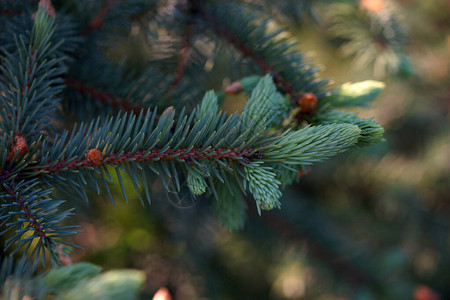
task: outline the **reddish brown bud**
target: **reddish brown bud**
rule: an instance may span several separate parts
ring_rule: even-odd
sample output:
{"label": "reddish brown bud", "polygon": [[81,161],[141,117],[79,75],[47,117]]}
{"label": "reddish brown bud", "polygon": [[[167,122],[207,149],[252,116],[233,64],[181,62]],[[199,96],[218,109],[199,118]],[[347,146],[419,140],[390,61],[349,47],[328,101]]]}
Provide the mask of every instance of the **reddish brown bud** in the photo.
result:
{"label": "reddish brown bud", "polygon": [[92,19],[92,20],[89,24],[89,28],[92,29],[97,29],[103,26],[103,16],[97,16]]}
{"label": "reddish brown bud", "polygon": [[242,91],[243,90],[243,86],[242,85],[239,81],[235,81],[237,82],[234,82],[230,85],[227,87],[226,87],[225,91],[227,94],[234,95]]}
{"label": "reddish brown bud", "polygon": [[174,107],[172,106],[170,106],[166,108],[163,112],[163,114],[167,114],[171,117],[172,117],[175,111]]}
{"label": "reddish brown bud", "polygon": [[297,104],[300,108],[302,112],[307,112],[311,111],[315,109],[317,105],[317,98],[315,94],[311,93],[304,93],[297,98]]}
{"label": "reddish brown bud", "polygon": [[420,285],[416,287],[413,297],[414,297],[414,300],[440,300],[441,298],[439,294],[438,294],[430,288],[424,285]]}
{"label": "reddish brown bud", "polygon": [[161,287],[154,295],[152,299],[153,300],[172,300],[171,294],[170,293],[168,289],[164,287]]}
{"label": "reddish brown bud", "polygon": [[95,165],[100,165],[103,161],[103,154],[100,150],[96,149],[91,149],[86,152],[86,155],[85,155],[89,162]]}
{"label": "reddish brown bud", "polygon": [[372,12],[377,13],[383,10],[385,6],[385,4],[384,0],[360,0],[360,7],[362,7],[362,8]]}
{"label": "reddish brown bud", "polygon": [[299,171],[299,177],[302,178],[310,174],[311,172],[311,170],[310,169],[306,169],[306,171],[303,171],[301,168]]}
{"label": "reddish brown bud", "polygon": [[7,162],[10,162],[14,157],[18,151],[20,151],[18,155],[18,157],[19,157],[25,154],[28,149],[28,145],[26,140],[24,136],[20,134],[16,134],[18,135],[15,135],[14,140],[11,146],[11,151],[8,155],[7,158]]}
{"label": "reddish brown bud", "polygon": [[49,15],[54,19],[56,18],[55,10],[50,0],[40,0],[39,4],[38,5],[39,8],[43,8],[47,13]]}
{"label": "reddish brown bud", "polygon": [[71,265],[73,264],[72,260],[70,256],[64,253],[64,250],[62,245],[58,245],[55,250],[55,252],[59,255],[59,259],[62,264],[68,266],[66,265]]}

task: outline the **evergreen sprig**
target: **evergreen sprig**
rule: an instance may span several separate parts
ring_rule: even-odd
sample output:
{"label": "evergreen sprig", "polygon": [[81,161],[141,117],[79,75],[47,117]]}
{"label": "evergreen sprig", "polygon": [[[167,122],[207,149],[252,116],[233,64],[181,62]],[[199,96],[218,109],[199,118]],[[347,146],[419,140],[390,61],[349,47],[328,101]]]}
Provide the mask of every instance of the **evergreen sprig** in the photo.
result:
{"label": "evergreen sprig", "polygon": [[[319,161],[343,151],[353,145],[358,139],[360,132],[357,126],[349,125],[327,125],[278,134],[269,134],[268,127],[273,120],[267,117],[273,110],[273,106],[263,105],[270,93],[275,94],[276,89],[269,76],[261,79],[241,116],[236,114],[229,116],[217,112],[217,99],[212,92],[207,93],[198,109],[187,115],[183,110],[176,119],[174,108],[168,108],[157,118],[156,110],[138,115],[123,113],[108,119],[104,124],[98,119],[86,125],[82,124],[70,134],[66,132],[54,138],[51,145],[45,140],[41,147],[30,147],[30,151],[35,151],[34,157],[35,163],[28,165],[20,174],[21,178],[41,178],[50,185],[56,184],[65,188],[70,187],[87,199],[87,195],[84,186],[92,186],[99,194],[104,189],[113,201],[108,185],[112,178],[108,166],[123,166],[128,173],[139,196],[140,187],[144,187],[147,201],[151,202],[147,182],[143,180],[153,174],[159,175],[166,188],[170,188],[165,178],[172,178],[178,191],[180,190],[180,173],[189,180],[188,185],[195,196],[209,188],[217,196],[214,187],[216,181],[230,185],[228,178],[233,177],[243,182],[244,189],[248,186],[249,191],[255,198],[260,208],[269,209],[279,206],[278,201],[281,195],[276,178],[275,164],[279,168],[304,165]],[[117,167],[116,171],[125,199],[127,196],[121,173]],[[96,160],[88,155],[91,150],[99,151],[100,159]],[[265,182],[271,183],[263,188]],[[204,178],[208,179],[208,185]]]}
{"label": "evergreen sprig", "polygon": [[45,248],[53,250],[59,244],[65,244],[72,245],[59,239],[63,237],[77,233],[77,226],[66,226],[60,225],[64,220],[72,215],[72,208],[59,213],[58,208],[64,201],[51,199],[50,196],[53,190],[39,188],[39,183],[37,179],[29,181],[22,181],[17,184],[10,184],[4,183],[2,187],[0,215],[1,222],[0,226],[3,230],[0,234],[10,233],[10,237],[6,240],[5,250],[15,245],[11,255],[16,252],[22,249],[31,258],[35,257],[40,258],[45,262]]}
{"label": "evergreen sprig", "polygon": [[[283,28],[277,25],[273,20],[268,18],[259,10],[252,5],[234,4],[216,4],[208,6],[203,13],[204,19],[211,24],[218,33],[225,38],[240,51],[242,55],[250,58],[258,65],[262,72],[271,74],[279,92],[275,98],[275,91],[265,92],[274,94],[269,97],[270,101],[265,100],[255,106],[271,105],[272,109],[266,116],[278,121],[269,125],[281,127],[282,119],[299,104],[301,97],[306,93],[313,95],[317,102],[310,110],[298,110],[295,123],[301,127],[303,121],[316,125],[321,124],[346,123],[361,125],[360,129],[364,131],[362,135],[368,138],[363,138],[358,142],[358,146],[366,146],[374,144],[381,140],[384,132],[381,126],[373,120],[352,119],[341,115],[328,113],[330,109],[335,108],[361,106],[365,106],[376,98],[383,87],[382,83],[371,81],[352,84],[345,84],[338,89],[333,91],[328,89],[328,80],[318,78],[320,69],[304,59],[304,55],[297,50],[298,45]],[[243,89],[247,91],[257,82],[251,76],[241,80]],[[286,94],[294,104],[289,105],[282,94]],[[265,118],[257,112],[258,118]]]}
{"label": "evergreen sprig", "polygon": [[[169,74],[160,65],[152,66],[143,62],[141,70],[130,72],[126,61],[117,63],[109,60],[100,41],[109,41],[110,33],[118,31],[127,36],[133,17],[151,7],[142,2],[134,8],[121,1],[111,1],[102,8],[82,13],[80,8],[90,1],[81,1],[81,7],[73,3],[67,5],[84,16],[77,26],[65,25],[66,16],[60,12],[56,17],[49,1],[42,0],[33,21],[9,23],[3,28],[13,33],[13,40],[2,35],[4,44],[0,70],[0,134],[0,176],[2,207],[0,216],[5,233],[12,232],[5,248],[16,246],[15,251],[24,250],[33,257],[45,258],[44,247],[50,250],[53,261],[59,262],[55,248],[60,244],[68,244],[60,238],[76,233],[77,228],[60,224],[72,214],[71,210],[57,211],[62,202],[51,197],[53,187],[85,199],[89,198],[88,189],[109,195],[110,201],[114,201],[109,185],[116,176],[124,197],[128,201],[126,186],[122,177],[127,174],[142,203],[151,203],[150,179],[158,176],[166,190],[180,192],[185,180],[193,198],[206,194],[214,195],[216,212],[221,222],[231,230],[241,228],[245,218],[246,204],[243,197],[247,192],[254,197],[259,212],[281,207],[281,186],[293,180],[297,170],[342,152],[356,145],[369,145],[382,138],[382,129],[375,121],[360,119],[332,109],[365,104],[374,99],[380,89],[379,84],[348,93],[349,86],[333,91],[328,91],[328,80],[318,78],[319,68],[306,61],[293,38],[270,18],[250,5],[196,2],[187,13],[192,14],[183,25],[194,26],[193,18],[202,17],[204,26],[195,27],[196,33],[206,29],[205,22],[213,26],[215,32],[226,39],[245,56],[253,60],[265,76],[252,78],[249,99],[242,112],[229,115],[220,111],[217,94],[209,90],[197,106],[192,105],[198,98],[186,100],[198,90],[179,78],[179,73]],[[298,103],[298,98],[306,93],[313,93],[312,99],[319,101],[312,111],[300,111],[312,125],[302,129],[302,122],[286,122]],[[55,124],[62,97],[66,98],[63,109],[72,114],[75,107],[82,122],[69,130],[57,131]],[[87,46],[74,53],[77,43]],[[64,33],[68,33],[67,42],[63,39]]]}
{"label": "evergreen sprig", "polygon": [[[213,93],[208,92],[198,112],[194,111],[187,115],[183,110],[175,120],[175,111],[171,107],[162,113],[157,121],[157,111],[142,113],[138,116],[126,113],[110,118],[102,126],[99,119],[82,126],[71,134],[67,133],[55,138],[51,147],[45,144],[35,157],[36,163],[26,168],[22,174],[24,178],[42,175],[46,180],[71,186],[86,194],[81,187],[90,182],[99,181],[94,174],[102,174],[102,182],[112,179],[106,166],[123,164],[130,165],[130,174],[137,188],[143,185],[136,179],[143,177],[134,175],[143,173],[146,168],[161,176],[164,183],[164,175],[174,179],[179,191],[179,173],[189,174],[190,169],[197,168],[201,175],[224,181],[221,170],[236,170],[235,164],[246,164],[251,161],[257,160],[274,162],[278,161],[285,164],[308,164],[333,155],[352,145],[359,136],[359,130],[344,131],[355,127],[345,125],[331,126],[322,126],[316,133],[309,128],[294,132],[275,136],[267,134],[269,123],[273,120],[265,118],[261,120],[259,116],[267,116],[273,109],[267,105],[255,105],[265,100],[267,90],[275,91],[274,85],[266,77],[261,80],[254,93],[241,115],[226,116],[222,113],[217,113],[217,101]],[[91,148],[102,152],[102,160],[94,163],[86,154]],[[96,172],[83,172],[90,169]],[[306,147],[306,142],[313,143]],[[336,132],[343,134],[330,135]],[[297,148],[303,149],[301,154]]]}
{"label": "evergreen sprig", "polygon": [[14,49],[10,52],[6,52],[1,55],[0,74],[0,102],[1,106],[0,113],[0,118],[11,122],[0,122],[0,130],[8,135],[10,139],[16,134],[23,134],[27,140],[36,140],[38,135],[44,130],[50,130],[49,126],[53,121],[60,100],[57,96],[64,88],[61,76],[66,69],[63,63],[65,56],[56,56],[57,50],[63,41],[54,43],[53,38],[55,31],[55,20],[41,8],[36,14],[33,28],[31,32],[24,32],[19,35],[14,33]]}

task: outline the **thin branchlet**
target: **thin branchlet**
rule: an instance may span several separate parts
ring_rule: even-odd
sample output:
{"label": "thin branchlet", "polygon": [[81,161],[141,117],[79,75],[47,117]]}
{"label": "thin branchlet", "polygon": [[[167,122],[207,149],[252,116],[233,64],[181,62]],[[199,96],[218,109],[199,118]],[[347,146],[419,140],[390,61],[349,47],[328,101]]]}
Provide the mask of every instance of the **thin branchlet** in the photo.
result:
{"label": "thin branchlet", "polygon": [[34,229],[35,233],[39,236],[44,246],[48,248],[53,243],[52,239],[48,236],[40,225],[38,221],[38,220],[30,209],[23,200],[19,197],[17,195],[13,188],[6,186],[4,188],[8,194],[12,196],[13,201],[18,204],[20,209],[23,213],[23,216],[30,222],[30,226]]}
{"label": "thin branchlet", "polygon": [[105,4],[91,20],[85,30],[85,33],[89,32],[90,30],[99,29],[104,26],[104,20],[109,11],[116,5],[124,0],[110,0]]}
{"label": "thin branchlet", "polygon": [[67,87],[78,91],[84,94],[89,96],[91,98],[118,108],[125,111],[131,112],[137,115],[145,108],[131,105],[130,102],[118,96],[108,92],[102,91],[95,87],[85,84],[82,82],[73,78],[67,78],[66,76],[65,81]]}
{"label": "thin branchlet", "polygon": [[197,147],[188,151],[184,148],[175,149],[169,148],[163,152],[159,149],[155,148],[149,153],[145,150],[139,150],[134,153],[124,153],[120,154],[114,153],[104,157],[103,162],[99,164],[92,162],[88,158],[84,158],[79,161],[74,161],[68,162],[64,159],[59,161],[55,164],[51,162],[43,166],[33,167],[31,171],[36,172],[40,171],[46,173],[51,173],[60,172],[66,170],[76,170],[96,166],[116,165],[122,163],[132,161],[137,162],[160,161],[169,161],[173,160],[186,162],[188,164],[194,160],[211,160],[215,159],[224,160],[240,160],[244,163],[254,160],[262,158],[261,153],[255,154],[253,148],[247,148],[240,150],[237,148],[230,149],[222,148],[205,150]]}
{"label": "thin branchlet", "polygon": [[227,28],[226,24],[220,23],[210,14],[206,10],[201,10],[202,15],[205,21],[212,25],[216,32],[223,37],[239,51],[243,56],[252,59],[256,63],[263,73],[272,75],[275,84],[288,94],[295,100],[298,96],[299,92],[294,90],[288,81],[284,79],[282,75],[261,56],[253,52],[246,42],[241,40],[237,35],[233,34],[233,32]]}

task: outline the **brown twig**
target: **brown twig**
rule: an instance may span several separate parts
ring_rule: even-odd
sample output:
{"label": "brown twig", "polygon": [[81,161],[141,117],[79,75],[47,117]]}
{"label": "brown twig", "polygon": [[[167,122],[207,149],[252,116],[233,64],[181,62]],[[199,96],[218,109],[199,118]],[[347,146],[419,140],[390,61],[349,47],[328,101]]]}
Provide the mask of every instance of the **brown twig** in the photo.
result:
{"label": "brown twig", "polygon": [[68,87],[76,90],[84,94],[88,95],[92,98],[102,102],[116,107],[123,110],[131,112],[135,114],[139,114],[146,108],[131,105],[128,101],[120,97],[107,92],[102,91],[94,87],[87,85],[80,81],[72,78],[65,78],[65,82]]}
{"label": "brown twig", "polygon": [[19,10],[9,9],[3,9],[1,10],[0,11],[0,15],[13,16],[18,16],[22,14],[23,12]]}
{"label": "brown twig", "polygon": [[254,154],[254,150],[251,148],[247,148],[240,150],[238,148],[228,149],[223,148],[202,150],[203,149],[197,147],[189,150],[184,148],[175,149],[169,148],[164,151],[160,149],[154,149],[150,151],[144,150],[139,150],[134,153],[112,153],[103,157],[103,161],[101,163],[95,162],[86,157],[78,161],[62,159],[55,164],[55,162],[50,162],[45,165],[32,168],[31,172],[53,173],[68,170],[76,170],[96,166],[115,165],[126,162],[132,161],[136,162],[153,161],[168,161],[172,160],[183,161],[187,163],[192,163],[192,160],[207,160],[211,159],[232,160],[248,162],[252,159],[260,159],[260,153]]}
{"label": "brown twig", "polygon": [[100,29],[104,24],[104,19],[108,12],[117,4],[123,1],[124,0],[110,0],[107,4],[100,9],[96,15],[92,18],[87,27],[84,31],[84,33],[86,33],[92,30],[96,29]]}

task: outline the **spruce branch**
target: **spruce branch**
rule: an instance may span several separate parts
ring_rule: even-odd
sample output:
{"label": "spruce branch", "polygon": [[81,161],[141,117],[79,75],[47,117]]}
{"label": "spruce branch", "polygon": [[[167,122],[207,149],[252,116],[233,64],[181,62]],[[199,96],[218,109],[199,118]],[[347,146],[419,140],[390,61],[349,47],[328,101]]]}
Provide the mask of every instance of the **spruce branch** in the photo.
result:
{"label": "spruce branch", "polygon": [[[14,245],[15,249],[11,252],[14,253],[23,248],[24,254],[28,254],[30,258],[35,257],[41,259],[45,262],[45,247],[51,251],[59,244],[73,245],[60,239],[61,237],[76,234],[78,226],[64,226],[60,225],[61,222],[72,215],[71,209],[62,212],[58,212],[58,208],[64,201],[48,198],[52,191],[51,189],[40,189],[37,179],[29,181],[22,181],[18,183],[5,183],[2,185],[0,217],[1,222],[0,227],[5,228],[0,234],[11,233],[5,245],[5,250]],[[34,248],[29,254],[28,252],[32,244]],[[54,257],[51,257],[53,262]],[[37,241],[36,245],[33,244]]]}
{"label": "spruce branch", "polygon": [[246,57],[248,57],[256,63],[263,73],[271,73],[274,81],[282,92],[290,95],[294,102],[300,94],[306,92],[313,92],[319,97],[326,95],[327,80],[319,79],[317,73],[321,70],[305,60],[303,55],[295,49],[297,44],[284,29],[280,27],[272,20],[264,16],[255,7],[234,3],[232,4],[217,4],[202,8],[201,13],[206,22],[210,24],[220,36],[222,36]]}
{"label": "spruce branch", "polygon": [[[294,103],[294,107],[283,102],[281,97],[279,107],[284,109],[283,116],[295,107],[295,114],[296,123],[301,125],[303,121],[314,125],[321,124],[346,123],[359,124],[364,133],[358,145],[363,146],[375,144],[382,139],[383,132],[381,126],[374,121],[366,122],[350,122],[345,118],[341,119],[336,115],[332,120],[327,112],[331,108],[337,107],[363,106],[376,98],[383,85],[376,82],[367,82],[350,85],[344,85],[336,91],[327,91],[328,81],[317,77],[319,69],[306,62],[302,54],[295,49],[297,45],[285,30],[279,27],[271,20],[263,17],[261,13],[246,5],[238,5],[216,4],[202,8],[202,15],[207,22],[212,25],[218,34],[224,37],[241,52],[243,56],[248,57],[255,61],[263,73],[269,73],[273,76],[273,80],[281,93],[288,94]],[[275,115],[280,109],[273,109],[267,115],[279,121],[278,126],[281,125],[281,119]],[[255,80],[247,80],[251,86]],[[242,83],[237,90],[244,89]],[[271,124],[277,126],[276,122]],[[325,113],[326,117],[321,116]]]}
{"label": "spruce branch", "polygon": [[102,155],[103,159],[99,164],[90,159],[85,157],[78,161],[67,159],[63,159],[56,161],[49,162],[43,166],[33,167],[30,171],[32,172],[48,174],[68,171],[72,170],[89,169],[96,166],[118,165],[127,162],[140,162],[163,161],[181,161],[189,163],[193,160],[239,160],[244,157],[246,157],[255,150],[249,148],[244,149],[236,148],[231,149],[219,148],[215,150],[211,149],[204,149],[199,147],[189,148],[181,148],[175,149],[170,147],[168,148],[155,148],[150,151],[146,150],[139,150],[133,153],[127,152],[118,153],[114,152],[109,155]]}
{"label": "spruce branch", "polygon": [[27,139],[35,140],[40,133],[51,128],[51,122],[59,104],[58,94],[62,91],[63,87],[61,76],[65,71],[64,56],[59,56],[58,49],[62,43],[62,40],[54,44],[52,38],[55,32],[55,23],[53,17],[48,14],[45,7],[41,7],[36,14],[32,31],[14,35],[14,52],[4,52],[1,58],[0,73],[0,102],[2,106],[0,110],[0,118],[4,120],[12,120],[12,122],[0,122],[0,131],[9,134],[11,140],[14,135],[21,134]]}
{"label": "spruce branch", "polygon": [[125,1],[121,0],[108,0],[101,6],[96,3],[84,0],[85,1],[76,1],[76,9],[78,10],[78,14],[84,15],[83,9],[89,6],[95,10],[95,14],[89,16],[89,18],[82,33],[84,35],[88,35],[100,33],[103,34],[109,34],[114,27],[115,29],[128,27],[135,17],[147,12],[152,9],[157,5],[158,1],[152,0],[129,0]]}
{"label": "spruce branch", "polygon": [[91,65],[92,69],[74,66],[71,70],[71,76],[64,77],[67,87],[65,91],[64,110],[69,114],[74,114],[82,121],[90,120],[98,116],[106,117],[117,111],[127,111],[139,115],[140,111],[145,111],[149,108],[174,106],[181,109],[180,101],[189,102],[199,93],[188,86],[184,80],[180,81],[176,87],[172,86],[174,75],[154,68],[150,65],[141,72],[131,71],[122,64],[116,64],[102,60],[101,58],[95,59],[90,58],[82,63]]}
{"label": "spruce branch", "polygon": [[[266,127],[278,126],[288,115],[290,109],[292,108],[287,99],[277,92],[276,88],[270,75],[267,75],[260,79],[256,86],[253,90],[247,104],[244,108],[241,117],[243,122],[243,126],[250,126],[251,123],[259,124],[263,123]],[[254,129],[257,130],[258,126]]]}
{"label": "spruce branch", "polygon": [[321,114],[317,118],[319,123],[324,124],[330,124],[334,123],[338,120],[343,123],[352,124],[357,125],[361,131],[358,141],[356,145],[362,147],[367,146],[374,145],[378,143],[383,140],[384,131],[383,127],[375,121],[371,119],[366,119],[358,118],[356,114],[335,110],[330,110]]}
{"label": "spruce branch", "polygon": [[[239,130],[239,120],[236,114],[225,119],[222,114],[206,115],[193,124],[195,111],[188,116],[182,112],[175,125],[173,109],[167,109],[156,122],[157,111],[142,113],[137,117],[131,114],[121,114],[116,118],[110,118],[107,123],[100,127],[98,119],[87,126],[83,125],[68,138],[68,132],[55,139],[51,147],[45,146],[36,157],[37,163],[27,169],[22,175],[34,177],[40,174],[57,181],[70,182],[77,186],[86,181],[78,171],[96,169],[108,173],[104,167],[108,165],[112,166],[120,164],[139,164],[143,163],[157,174],[178,178],[178,173],[175,163],[199,167],[210,176],[209,172],[218,177],[217,168],[210,164],[216,163],[237,162],[252,158],[255,151],[250,143],[247,147],[238,147],[248,136],[248,131]],[[87,151],[94,148],[102,150],[102,160],[94,161],[86,155]],[[74,172],[80,176],[75,181],[67,177],[67,172]],[[222,138],[225,131],[227,139]],[[140,182],[136,182],[136,186],[141,186]],[[174,169],[170,172],[167,166]],[[133,173],[142,171],[133,170]]]}
{"label": "spruce branch", "polygon": [[[158,175],[167,191],[181,191],[185,181],[194,198],[209,193],[217,198],[214,204],[220,221],[231,230],[242,228],[246,214],[246,205],[242,195],[247,192],[254,197],[258,211],[279,208],[281,204],[281,186],[293,181],[300,167],[321,161],[358,145],[370,144],[382,138],[382,129],[376,122],[336,113],[330,108],[364,105],[375,98],[373,91],[347,94],[344,87],[330,95],[327,89],[328,81],[318,78],[319,69],[306,61],[287,32],[266,16],[251,10],[251,6],[236,4],[213,4],[204,7],[202,1],[190,1],[190,18],[184,24],[185,33],[174,74],[167,74],[166,70],[143,65],[144,71],[129,72],[126,63],[115,65],[107,60],[98,41],[106,41],[111,33],[129,33],[130,19],[137,13],[146,12],[143,8],[156,2],[109,0],[88,23],[83,38],[74,37],[73,28],[64,22],[67,18],[60,12],[54,19],[49,1],[42,0],[31,31],[24,24],[20,30],[11,30],[15,37],[0,47],[6,51],[1,57],[0,76],[0,133],[0,192],[1,198],[0,219],[7,232],[15,231],[6,246],[19,245],[15,250],[32,248],[32,242],[38,240],[38,246],[32,252],[32,256],[42,256],[45,247],[55,254],[56,246],[66,243],[58,238],[77,232],[73,227],[60,225],[72,211],[57,212],[62,201],[50,198],[51,187],[59,187],[87,199],[87,187],[100,194],[105,191],[114,202],[109,186],[115,176],[126,200],[128,195],[122,177],[128,176],[142,203],[143,191],[150,204],[150,179]],[[251,94],[241,114],[228,115],[219,111],[218,99],[213,91],[207,92],[196,109],[182,108],[193,93],[186,90],[182,80],[194,71],[187,65],[192,53],[194,27],[193,18],[197,13],[244,56],[253,60],[266,76],[254,76],[243,89]],[[103,106],[93,114],[101,116],[58,134],[51,130],[62,97],[79,106],[83,121],[98,101]],[[328,124],[297,129],[303,124],[296,124],[288,131],[283,123],[293,109],[293,103],[301,107],[303,113],[309,113],[310,121]],[[67,75],[66,65],[74,60],[75,40],[83,40],[87,50],[76,54],[77,62],[71,65]],[[159,116],[156,107],[167,108]],[[66,32],[70,32],[67,42],[62,40]],[[83,8],[86,2],[72,4]],[[110,116],[111,108],[120,112]],[[133,9],[133,3],[142,3]],[[308,103],[299,104],[302,98]]]}
{"label": "spruce branch", "polygon": [[[269,133],[273,112],[279,105],[276,89],[269,75],[260,80],[241,115],[236,114],[228,116],[218,111],[217,98],[212,91],[207,92],[199,108],[186,115],[183,109],[176,119],[175,110],[169,106],[158,119],[156,110],[138,114],[121,113],[116,117],[111,117],[102,124],[100,119],[95,120],[74,130],[70,135],[66,132],[54,138],[51,144],[44,142],[41,149],[33,148],[35,163],[28,165],[20,173],[21,178],[43,177],[46,182],[52,182],[74,187],[83,197],[87,197],[83,187],[90,182],[103,182],[103,186],[109,194],[107,182],[112,179],[106,166],[116,166],[125,167],[138,192],[141,185],[147,186],[147,182],[140,182],[137,178],[146,178],[145,173],[156,174],[165,182],[165,175],[174,179],[177,191],[180,187],[179,173],[189,180],[188,185],[194,194],[204,193],[207,188],[214,190],[214,181],[227,183],[228,173],[243,183],[243,189],[248,188],[257,201],[259,207],[266,209],[278,208],[281,194],[276,170],[297,167],[323,160],[347,149],[355,144],[361,132],[356,125],[338,124],[309,127],[296,131],[280,133]],[[118,171],[116,171],[125,197],[125,189]],[[1,177],[5,177],[6,170],[2,171]],[[208,178],[209,185],[207,186],[204,178]],[[100,192],[98,183],[95,188]]]}
{"label": "spruce branch", "polygon": [[282,134],[278,140],[273,142],[273,147],[264,151],[264,159],[268,162],[280,162],[286,165],[307,165],[318,162],[342,152],[355,145],[360,137],[361,131],[358,126],[349,124],[333,124],[327,125],[309,126],[301,130],[291,132],[288,131]]}
{"label": "spruce branch", "polygon": [[281,192],[279,189],[281,182],[276,179],[276,174],[272,168],[267,166],[263,166],[259,163],[254,162],[244,167],[246,178],[244,188],[248,182],[248,188],[250,192],[253,196],[256,202],[259,214],[261,214],[261,209],[268,210],[275,208],[280,208],[280,204],[279,199],[281,196]]}

